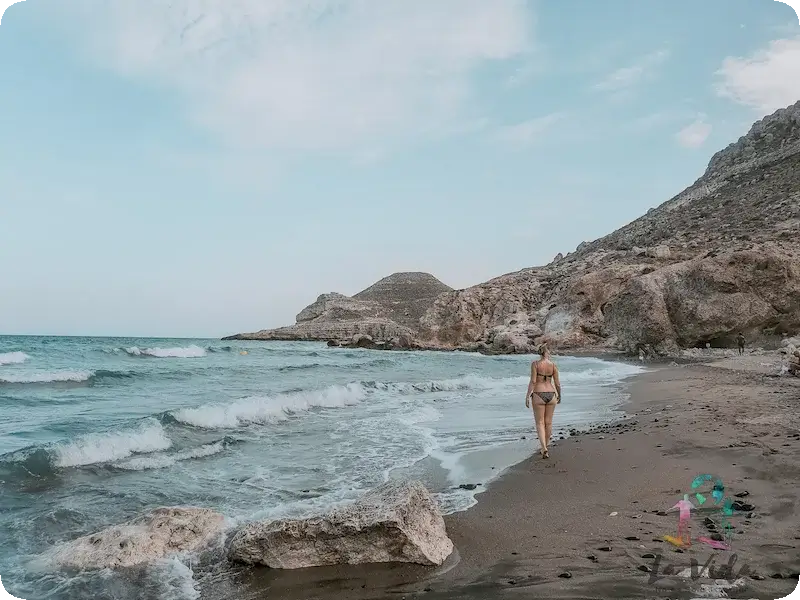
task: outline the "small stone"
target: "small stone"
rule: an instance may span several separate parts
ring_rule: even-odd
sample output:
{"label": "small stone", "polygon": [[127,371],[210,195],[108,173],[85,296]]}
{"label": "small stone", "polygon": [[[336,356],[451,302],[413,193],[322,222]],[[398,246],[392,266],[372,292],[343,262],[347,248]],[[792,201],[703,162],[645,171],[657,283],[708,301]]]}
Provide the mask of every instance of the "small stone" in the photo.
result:
{"label": "small stone", "polygon": [[776,579],[782,579],[784,578],[782,574],[780,573],[775,573],[771,575],[771,578]]}
{"label": "small stone", "polygon": [[624,538],[626,539],[624,540],[631,541],[639,541],[640,539],[639,537],[635,536],[629,536]]}
{"label": "small stone", "polygon": [[477,489],[478,485],[479,484],[461,484],[459,487],[460,489],[465,490],[471,491]]}
{"label": "small stone", "polygon": [[746,497],[750,495],[748,491],[744,491],[733,495],[737,498],[742,498]]}
{"label": "small stone", "polygon": [[643,554],[642,557],[644,559],[655,559],[656,557],[656,555],[652,553],[645,553],[647,554]]}
{"label": "small stone", "polygon": [[593,554],[592,554],[588,556],[587,555],[587,559],[593,562],[598,562],[598,560],[599,560],[597,556]]}
{"label": "small stone", "polygon": [[568,579],[572,578],[572,574],[569,572],[564,572],[560,574],[557,576],[560,578]]}
{"label": "small stone", "polygon": [[765,577],[759,574],[753,574],[750,576],[752,580],[761,581],[765,580]]}
{"label": "small stone", "polygon": [[610,546],[604,546],[597,549],[600,551],[606,552],[610,552],[612,551],[612,547]]}
{"label": "small stone", "polygon": [[639,570],[643,572],[647,573],[651,572],[652,569],[649,566],[645,565],[640,565],[636,568]]}

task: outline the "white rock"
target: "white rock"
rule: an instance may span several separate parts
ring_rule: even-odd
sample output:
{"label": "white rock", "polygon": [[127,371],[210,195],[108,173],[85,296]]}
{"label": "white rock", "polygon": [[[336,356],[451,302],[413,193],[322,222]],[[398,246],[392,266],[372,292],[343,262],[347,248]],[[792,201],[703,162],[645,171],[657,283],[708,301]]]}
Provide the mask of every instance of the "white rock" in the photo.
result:
{"label": "white rock", "polygon": [[95,534],[82,537],[56,547],[50,557],[57,566],[87,570],[128,567],[149,563],[183,552],[196,552],[209,546],[222,535],[224,524],[224,516],[209,509],[197,508],[161,508],[128,523],[111,527]]}
{"label": "white rock", "polygon": [[229,560],[246,564],[261,564],[272,568],[287,569],[305,568],[324,565],[405,562],[440,566],[453,550],[453,545],[446,532],[445,525],[437,504],[425,487],[419,482],[390,482],[368,493],[355,503],[334,510],[326,515],[300,520],[286,520],[250,523],[241,528],[232,539],[229,551]]}

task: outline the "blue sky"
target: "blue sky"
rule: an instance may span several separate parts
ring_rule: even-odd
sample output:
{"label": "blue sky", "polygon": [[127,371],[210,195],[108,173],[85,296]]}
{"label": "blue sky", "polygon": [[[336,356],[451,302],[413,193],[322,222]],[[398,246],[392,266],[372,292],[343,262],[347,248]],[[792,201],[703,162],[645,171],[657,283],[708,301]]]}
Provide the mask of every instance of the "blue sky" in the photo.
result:
{"label": "blue sky", "polygon": [[323,292],[353,293],[400,269],[429,271],[456,289],[549,260],[611,231],[670,198],[700,176],[712,154],[745,133],[753,121],[800,98],[800,25],[791,7],[772,0],[681,0],[668,2],[557,0],[172,0],[28,0],[9,7],[0,26],[0,333],[31,334],[214,336],[292,323],[297,312]]}

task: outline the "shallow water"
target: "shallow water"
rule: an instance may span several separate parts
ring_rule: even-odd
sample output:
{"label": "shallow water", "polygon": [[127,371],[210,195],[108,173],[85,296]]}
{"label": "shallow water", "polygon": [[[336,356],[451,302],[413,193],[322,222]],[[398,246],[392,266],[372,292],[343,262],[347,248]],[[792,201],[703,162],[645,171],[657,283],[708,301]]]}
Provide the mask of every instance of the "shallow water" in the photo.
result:
{"label": "shallow water", "polygon": [[[189,562],[169,560],[136,577],[136,584],[107,572],[77,576],[53,571],[36,559],[52,545],[122,522],[160,505],[190,505],[214,508],[235,521],[311,514],[353,499],[392,476],[418,476],[436,492],[446,513],[466,509],[476,501],[475,493],[459,489],[458,484],[485,482],[532,451],[535,435],[523,401],[531,357],[490,357],[460,353],[385,353],[327,348],[324,344],[227,342],[200,340],[0,337],[0,538],[0,573],[6,590],[23,598],[193,598],[198,592]],[[565,400],[556,411],[558,428],[578,427],[611,418],[619,401],[616,383],[639,371],[638,367],[586,358],[559,358]]]}

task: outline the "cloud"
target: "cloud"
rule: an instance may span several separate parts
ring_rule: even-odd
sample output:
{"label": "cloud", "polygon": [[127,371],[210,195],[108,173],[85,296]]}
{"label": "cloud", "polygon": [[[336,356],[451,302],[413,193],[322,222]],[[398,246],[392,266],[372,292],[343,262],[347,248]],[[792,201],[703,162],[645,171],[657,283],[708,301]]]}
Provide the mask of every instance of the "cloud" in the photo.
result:
{"label": "cloud", "polygon": [[611,73],[604,79],[593,86],[595,90],[605,92],[619,92],[627,90],[652,76],[654,70],[668,59],[670,55],[669,50],[660,50],[644,56],[640,60],[633,64],[619,69]]}
{"label": "cloud", "polygon": [[676,139],[681,146],[688,148],[697,148],[703,145],[710,135],[712,130],[712,126],[704,121],[705,120],[701,117],[681,130],[676,135]]}
{"label": "cloud", "polygon": [[565,118],[565,113],[554,113],[544,116],[535,118],[514,124],[500,127],[494,131],[494,139],[498,142],[518,147],[526,147],[542,139],[543,135],[555,125]]}
{"label": "cloud", "polygon": [[293,151],[355,151],[360,147],[447,133],[474,117],[472,74],[487,62],[511,60],[526,53],[532,44],[532,24],[525,0],[436,0],[218,0],[140,0],[136,2],[109,2],[101,0],[70,1],[68,26],[94,60],[129,77],[156,83],[183,95],[190,119],[236,145]]}
{"label": "cloud", "polygon": [[749,57],[743,58],[729,57],[725,59],[721,68],[717,73],[719,80],[716,86],[718,94],[750,107],[762,115],[768,114],[792,104],[800,100],[800,37],[772,41],[767,48],[759,51]]}

